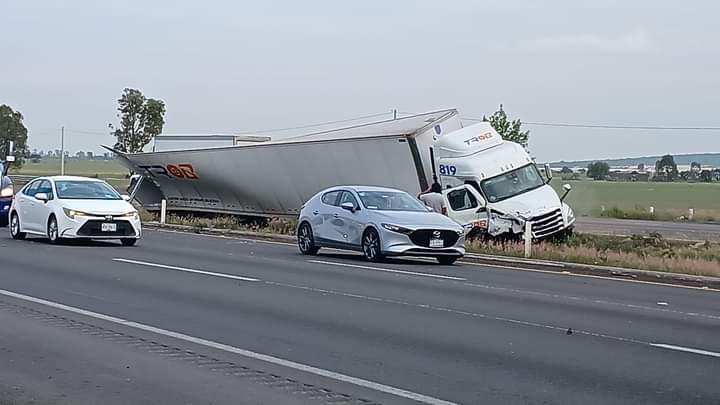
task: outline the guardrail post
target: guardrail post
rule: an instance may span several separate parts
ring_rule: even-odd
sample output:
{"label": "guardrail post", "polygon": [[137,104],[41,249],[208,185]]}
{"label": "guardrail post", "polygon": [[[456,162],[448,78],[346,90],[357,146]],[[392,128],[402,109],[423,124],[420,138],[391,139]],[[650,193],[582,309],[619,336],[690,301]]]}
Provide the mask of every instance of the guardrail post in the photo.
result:
{"label": "guardrail post", "polygon": [[525,221],[524,235],[524,257],[526,258],[530,258],[531,256],[532,230],[532,225],[530,221]]}
{"label": "guardrail post", "polygon": [[694,217],[694,208],[689,208],[688,213],[688,219],[689,221],[693,221]]}
{"label": "guardrail post", "polygon": [[161,225],[164,225],[166,222],[166,214],[167,206],[166,199],[162,199],[161,202],[161,206],[160,221]]}

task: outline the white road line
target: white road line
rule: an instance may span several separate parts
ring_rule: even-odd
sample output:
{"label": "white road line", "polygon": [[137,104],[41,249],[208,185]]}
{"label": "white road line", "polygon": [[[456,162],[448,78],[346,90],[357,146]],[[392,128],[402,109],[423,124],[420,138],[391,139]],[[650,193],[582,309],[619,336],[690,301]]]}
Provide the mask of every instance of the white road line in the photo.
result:
{"label": "white road line", "polygon": [[667,344],[651,343],[651,346],[661,348],[678,351],[691,353],[708,356],[720,358],[720,353],[699,349],[685,347]]}
{"label": "white road line", "polygon": [[212,272],[181,267],[161,264],[140,261],[120,258],[112,258],[113,261],[126,263],[160,268],[191,273],[206,275],[217,277],[237,280],[251,282],[256,282],[261,281],[258,279],[239,276],[229,274]]}
{"label": "white road line", "polygon": [[545,270],[503,265],[487,264],[463,261],[458,262],[460,263],[480,267],[484,267],[515,270],[539,273],[544,273],[552,275],[565,276],[581,277],[631,283],[647,284],[665,287],[679,288],[713,292],[720,292],[720,289],[682,285],[648,281],[638,280],[607,276],[594,275],[555,270]]}
{"label": "white road line", "polygon": [[[544,270],[522,267],[506,265],[488,264],[478,263],[462,260],[457,263],[480,267],[484,267],[515,270],[549,274],[561,276],[568,276],[583,277],[624,282],[646,284],[655,285],[665,287],[679,288],[704,291],[716,292],[720,292],[720,289],[716,289],[705,287],[700,287],[639,280],[633,280],[616,277],[584,274],[557,270]],[[221,235],[197,234],[188,232],[156,229],[147,229],[149,231],[180,234],[197,237],[207,237],[225,239],[236,239],[261,243],[280,245],[291,247],[297,246],[293,243],[270,241],[250,238],[232,235]],[[334,249],[328,249],[333,251],[346,252]]]}
{"label": "white road line", "polygon": [[689,312],[664,308],[653,307],[637,304],[623,303],[611,301],[573,296],[527,290],[517,289],[505,287],[499,287],[468,282],[463,283],[463,285],[475,288],[479,288],[488,290],[505,291],[514,293],[539,296],[552,298],[586,302],[605,305],[619,306],[628,308],[675,314],[691,317],[701,317],[716,320],[720,320],[720,316],[716,315],[694,312]]}
{"label": "white road line", "polygon": [[365,269],[384,272],[403,274],[417,276],[451,280],[460,281],[466,281],[467,279],[463,278],[436,274],[417,272],[398,270],[392,269],[350,264],[337,262],[317,260],[308,260],[308,262],[313,263],[345,267]]}
{"label": "white road line", "polygon": [[221,343],[200,338],[140,323],[59,303],[5,290],[0,290],[0,294],[6,296],[39,304],[129,327],[193,343],[281,366],[320,376],[366,388],[427,404],[436,405],[456,405],[455,403],[410,391],[339,373],[247,350]]}

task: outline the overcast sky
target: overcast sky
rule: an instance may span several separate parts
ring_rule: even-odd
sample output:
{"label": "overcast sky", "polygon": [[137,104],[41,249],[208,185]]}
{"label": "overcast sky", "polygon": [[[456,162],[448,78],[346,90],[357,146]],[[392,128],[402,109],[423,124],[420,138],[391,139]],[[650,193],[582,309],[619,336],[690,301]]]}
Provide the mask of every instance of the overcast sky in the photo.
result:
{"label": "overcast sky", "polygon": [[[720,0],[678,2],[650,0],[598,1],[421,1],[123,1],[4,1],[0,15],[0,101],[24,113],[30,145],[44,150],[59,147],[59,126],[66,126],[68,150],[98,150],[100,143],[112,144],[106,125],[116,122],[117,100],[125,86],[141,89],[146,96],[163,99],[167,105],[165,133],[243,132],[335,120],[397,109],[414,113],[456,106],[464,116],[477,117],[492,113],[501,102],[511,116],[534,122],[684,126],[720,126]],[[531,151],[540,160],[605,158],[663,153],[720,152],[720,132],[596,130],[531,126]]]}

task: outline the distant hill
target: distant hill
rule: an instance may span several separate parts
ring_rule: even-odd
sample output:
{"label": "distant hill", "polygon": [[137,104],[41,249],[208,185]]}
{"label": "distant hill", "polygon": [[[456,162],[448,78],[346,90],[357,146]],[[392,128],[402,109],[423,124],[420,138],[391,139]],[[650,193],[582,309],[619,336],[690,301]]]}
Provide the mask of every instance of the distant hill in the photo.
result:
{"label": "distant hill", "polygon": [[[563,161],[551,162],[550,166],[554,168],[562,168],[563,166],[574,167],[585,167],[595,161],[602,161],[606,162],[611,166],[636,166],[642,162],[648,167],[654,167],[656,161],[660,159],[660,156],[644,156],[644,157],[604,159],[569,161]],[[693,162],[698,162],[704,166],[720,167],[720,153],[704,153],[700,154],[687,154],[673,155],[677,165],[688,165]]]}

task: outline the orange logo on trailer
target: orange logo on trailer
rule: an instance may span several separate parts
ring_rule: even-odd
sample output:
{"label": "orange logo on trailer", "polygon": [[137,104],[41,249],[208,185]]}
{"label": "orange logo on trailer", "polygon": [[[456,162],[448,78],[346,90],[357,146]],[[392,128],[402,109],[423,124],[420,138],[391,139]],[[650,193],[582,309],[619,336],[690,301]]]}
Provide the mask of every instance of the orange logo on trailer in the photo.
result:
{"label": "orange logo on trailer", "polygon": [[168,164],[164,166],[162,165],[140,165],[139,167],[152,177],[164,176],[168,178],[173,178],[194,180],[198,180],[199,178],[191,164],[187,163],[181,164]]}

